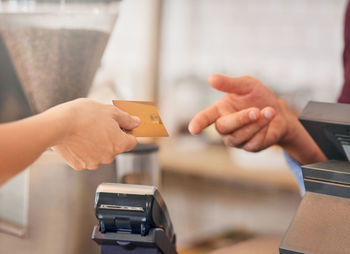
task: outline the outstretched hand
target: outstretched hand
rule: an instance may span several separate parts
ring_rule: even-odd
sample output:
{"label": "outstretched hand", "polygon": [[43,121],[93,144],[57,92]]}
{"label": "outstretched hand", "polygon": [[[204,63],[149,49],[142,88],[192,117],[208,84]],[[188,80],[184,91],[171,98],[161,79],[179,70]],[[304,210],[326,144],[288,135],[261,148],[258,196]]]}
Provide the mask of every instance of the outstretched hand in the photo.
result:
{"label": "outstretched hand", "polygon": [[49,113],[55,115],[59,114],[68,115],[72,117],[65,123],[71,127],[66,129],[66,133],[52,148],[63,157],[70,166],[77,170],[86,169],[94,169],[98,168],[99,164],[108,164],[113,162],[115,155],[132,149],[136,146],[137,142],[135,137],[124,132],[122,129],[130,130],[136,127],[140,124],[140,119],[134,117],[112,105],[106,105],[87,99],[80,99],[60,105],[49,110]]}
{"label": "outstretched hand", "polygon": [[217,130],[221,135],[226,145],[245,149],[245,150],[254,152],[262,150],[272,145],[277,144],[281,146],[289,155],[301,164],[313,163],[327,160],[324,154],[298,120],[296,115],[283,100],[276,97],[272,91],[259,81],[251,77],[247,76],[235,78],[214,74],[209,77],[209,82],[211,86],[220,91],[228,93],[224,97],[197,114],[192,120],[189,125],[189,131],[194,135],[200,134],[203,130],[214,122]]}
{"label": "outstretched hand", "polygon": [[284,103],[279,99],[275,95],[272,91],[259,81],[251,77],[247,76],[235,78],[218,74],[214,74],[209,77],[209,82],[212,87],[220,91],[228,93],[224,97],[197,114],[192,120],[189,125],[189,131],[194,135],[201,133],[203,129],[214,123],[218,132],[221,134],[226,145],[235,147],[239,147],[249,151],[259,151],[265,148],[281,141],[287,134],[287,117],[283,109]]}

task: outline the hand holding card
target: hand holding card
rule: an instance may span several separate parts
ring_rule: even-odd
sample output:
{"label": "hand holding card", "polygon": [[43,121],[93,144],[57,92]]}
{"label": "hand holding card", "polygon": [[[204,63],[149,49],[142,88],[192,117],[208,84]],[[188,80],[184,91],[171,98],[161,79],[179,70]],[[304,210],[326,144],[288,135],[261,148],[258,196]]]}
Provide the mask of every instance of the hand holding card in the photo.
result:
{"label": "hand holding card", "polygon": [[140,125],[136,128],[127,132],[137,137],[169,137],[168,133],[163,123],[156,107],[152,102],[138,101],[113,100],[113,104],[122,110],[132,115],[139,117],[141,121]]}

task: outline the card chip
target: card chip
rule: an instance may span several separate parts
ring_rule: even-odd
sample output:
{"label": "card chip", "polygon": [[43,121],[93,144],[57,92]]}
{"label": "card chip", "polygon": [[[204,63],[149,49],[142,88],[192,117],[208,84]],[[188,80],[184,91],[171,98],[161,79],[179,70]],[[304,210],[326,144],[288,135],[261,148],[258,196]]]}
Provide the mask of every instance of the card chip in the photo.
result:
{"label": "card chip", "polygon": [[163,124],[161,119],[159,115],[152,114],[151,113],[150,118],[152,122],[152,123],[157,124]]}
{"label": "card chip", "polygon": [[140,101],[113,100],[113,104],[122,110],[132,115],[139,117],[141,121],[140,125],[136,128],[132,130],[126,130],[126,134],[127,133],[131,134],[137,137],[167,137],[168,133],[164,125],[156,107],[152,102]]}

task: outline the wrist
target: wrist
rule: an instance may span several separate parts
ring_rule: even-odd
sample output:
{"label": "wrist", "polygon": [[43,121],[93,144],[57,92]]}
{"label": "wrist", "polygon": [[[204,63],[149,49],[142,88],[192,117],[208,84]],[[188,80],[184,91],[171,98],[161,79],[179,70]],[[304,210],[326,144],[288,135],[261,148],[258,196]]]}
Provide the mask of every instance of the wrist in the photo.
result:
{"label": "wrist", "polygon": [[283,147],[287,144],[289,145],[295,142],[295,138],[296,134],[300,131],[300,127],[302,127],[298,119],[298,114],[288,106],[288,104],[282,99],[278,99],[278,101],[280,112],[285,120],[285,131],[280,140],[278,144]]}
{"label": "wrist", "polygon": [[41,113],[42,116],[45,120],[45,125],[51,132],[51,137],[49,147],[54,146],[62,143],[65,138],[70,135],[74,118],[74,109],[70,109],[67,107],[67,103],[64,103],[53,107]]}
{"label": "wrist", "polygon": [[296,112],[289,108],[287,104],[283,100],[279,100],[284,116],[286,120],[286,131],[279,143],[279,144],[290,156],[301,164],[306,164],[324,161],[328,160],[326,157],[313,139],[303,126],[298,119],[298,116]]}

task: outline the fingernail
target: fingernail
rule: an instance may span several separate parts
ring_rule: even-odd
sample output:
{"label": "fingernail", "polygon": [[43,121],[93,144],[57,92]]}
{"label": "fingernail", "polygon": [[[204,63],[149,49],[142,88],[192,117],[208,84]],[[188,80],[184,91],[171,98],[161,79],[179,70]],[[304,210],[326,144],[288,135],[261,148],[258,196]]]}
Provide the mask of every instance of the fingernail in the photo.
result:
{"label": "fingernail", "polygon": [[269,111],[271,110],[265,110],[264,113],[263,113],[266,119],[272,119],[273,118],[273,114]]}
{"label": "fingernail", "polygon": [[249,115],[250,120],[254,121],[257,120],[257,113],[256,115],[255,111],[251,111],[250,110]]}
{"label": "fingernail", "polygon": [[188,131],[192,134],[190,135],[197,135],[195,128],[194,129],[193,125],[189,125],[188,127]]}
{"label": "fingernail", "polygon": [[137,123],[137,124],[141,123],[141,122],[140,118],[136,116],[132,116],[132,117]]}
{"label": "fingernail", "polygon": [[193,129],[191,125],[188,125],[188,130],[192,135],[193,131],[192,129]]}

